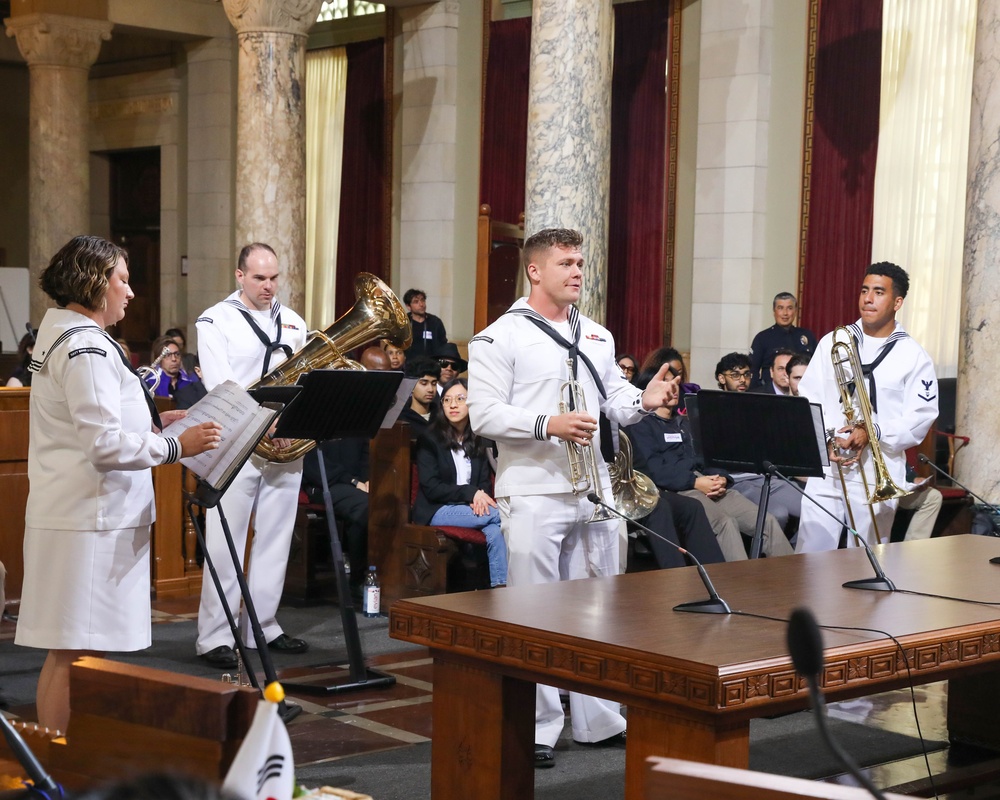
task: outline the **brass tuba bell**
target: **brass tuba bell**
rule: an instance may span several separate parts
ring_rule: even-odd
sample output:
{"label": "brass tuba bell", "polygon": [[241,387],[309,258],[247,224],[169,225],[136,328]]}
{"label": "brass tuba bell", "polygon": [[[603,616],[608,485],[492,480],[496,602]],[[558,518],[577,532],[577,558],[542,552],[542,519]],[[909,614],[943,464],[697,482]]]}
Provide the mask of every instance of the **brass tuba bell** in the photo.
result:
{"label": "brass tuba bell", "polygon": [[[269,386],[285,386],[295,384],[301,375],[314,370],[327,368],[356,370],[364,369],[362,365],[346,357],[345,353],[377,339],[387,339],[401,348],[408,348],[412,340],[412,331],[405,308],[386,284],[371,273],[359,273],[355,280],[356,303],[352,308],[323,331],[314,331],[303,347],[284,362],[249,386],[248,390]],[[289,447],[278,450],[266,436],[255,449],[256,454],[272,462],[287,463],[302,457],[316,445],[312,440],[295,440]]]}

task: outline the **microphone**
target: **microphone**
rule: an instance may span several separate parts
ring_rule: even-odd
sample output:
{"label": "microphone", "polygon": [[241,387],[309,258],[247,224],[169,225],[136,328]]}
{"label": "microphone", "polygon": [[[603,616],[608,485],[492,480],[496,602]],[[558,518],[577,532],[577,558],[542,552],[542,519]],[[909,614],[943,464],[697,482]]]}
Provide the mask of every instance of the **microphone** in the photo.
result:
{"label": "microphone", "polygon": [[[849,532],[864,549],[875,574],[874,578],[861,579],[845,582],[842,587],[882,591],[896,591],[895,585],[885,574],[881,565],[867,541],[854,528],[844,525]],[[843,521],[818,502],[812,498],[794,481],[784,475],[770,461],[765,461],[761,464],[768,472],[778,477],[819,508],[826,514],[843,526]]]}
{"label": "microphone", "polygon": [[990,503],[967,487],[958,481],[955,477],[939,467],[923,453],[918,455],[918,460],[922,463],[926,464],[939,473],[964,490],[981,503],[989,508],[1000,517],[1000,509],[995,505]]}
{"label": "microphone", "polygon": [[63,790],[44,769],[24,740],[4,715],[0,713],[0,725],[9,748],[34,784],[32,788],[38,791],[52,800],[63,797]]}
{"label": "microphone", "polygon": [[885,795],[875,787],[850,756],[831,735],[828,727],[825,703],[818,686],[818,677],[824,662],[822,636],[815,618],[807,608],[797,608],[792,612],[787,629],[787,641],[793,664],[797,672],[807,680],[811,705],[815,713],[818,731],[824,743],[837,759],[858,782],[865,789],[878,800],[886,800]]}
{"label": "microphone", "polygon": [[669,544],[693,562],[704,585],[709,595],[709,600],[697,601],[680,604],[674,607],[674,611],[698,613],[729,614],[733,613],[730,606],[719,596],[704,567],[698,559],[691,553],[670,540],[638,522],[629,518],[607,503],[595,492],[591,492],[586,496],[590,502],[601,507],[627,522],[632,523],[650,535]]}

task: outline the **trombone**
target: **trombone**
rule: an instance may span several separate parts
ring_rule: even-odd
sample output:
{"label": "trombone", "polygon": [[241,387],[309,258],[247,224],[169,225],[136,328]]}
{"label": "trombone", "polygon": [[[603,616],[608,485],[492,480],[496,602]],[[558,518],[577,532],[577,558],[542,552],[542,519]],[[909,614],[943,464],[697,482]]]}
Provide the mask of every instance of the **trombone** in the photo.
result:
{"label": "trombone", "polygon": [[[874,470],[874,488],[870,487],[859,453],[858,462],[877,543],[882,543],[875,516],[873,504],[902,497],[910,493],[898,487],[892,480],[877,440],[872,417],[873,412],[864,381],[863,369],[855,343],[848,328],[841,326],[834,330],[831,359],[847,426],[865,427]],[[837,462],[839,475],[849,522],[852,529],[857,530],[849,497],[842,464]],[[835,436],[835,431],[829,432]]]}

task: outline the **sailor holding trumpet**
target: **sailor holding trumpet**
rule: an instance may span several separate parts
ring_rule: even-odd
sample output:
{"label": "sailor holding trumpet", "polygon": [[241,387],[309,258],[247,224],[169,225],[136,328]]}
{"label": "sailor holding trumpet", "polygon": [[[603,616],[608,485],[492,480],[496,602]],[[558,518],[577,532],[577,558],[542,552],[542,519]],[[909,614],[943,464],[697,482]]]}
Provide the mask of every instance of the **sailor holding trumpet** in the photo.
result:
{"label": "sailor holding trumpet", "polygon": [[[823,337],[799,385],[799,393],[822,406],[824,422],[828,429],[831,464],[823,478],[809,478],[805,493],[858,532],[872,545],[888,540],[901,487],[905,482],[905,450],[921,443],[938,415],[938,386],[932,359],[895,319],[910,286],[906,271],[887,261],[868,266],[859,295],[860,319]],[[796,552],[814,552],[838,548],[842,526],[811,502],[803,502]],[[847,546],[856,546],[852,536],[847,536]]]}
{"label": "sailor holding trumpet", "polygon": [[[526,239],[521,259],[530,285],[529,297],[518,300],[501,318],[470,340],[468,404],[471,423],[476,433],[496,441],[499,452],[495,493],[509,554],[508,588],[618,573],[618,520],[592,522],[596,506],[586,499],[588,491],[602,492],[609,501],[612,495],[607,469],[600,456],[600,437],[597,415],[602,412],[621,425],[629,425],[677,395],[679,378],[669,378],[666,365],[643,392],[627,382],[616,364],[614,339],[606,329],[580,314],[574,305],[582,294],[583,236],[570,229],[545,229]],[[570,693],[573,739],[588,744],[621,742],[624,738],[625,722],[616,703]],[[557,689],[539,686],[536,697],[535,764],[542,767],[554,765],[553,750],[565,721]],[[587,490],[577,484],[576,456],[568,456],[566,442],[576,447],[595,473]]]}

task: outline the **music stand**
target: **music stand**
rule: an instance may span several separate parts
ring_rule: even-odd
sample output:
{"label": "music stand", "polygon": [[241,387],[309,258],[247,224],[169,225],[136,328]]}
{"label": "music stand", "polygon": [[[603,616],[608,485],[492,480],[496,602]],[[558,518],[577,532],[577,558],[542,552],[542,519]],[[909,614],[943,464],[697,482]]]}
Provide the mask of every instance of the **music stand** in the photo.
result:
{"label": "music stand", "polygon": [[685,399],[696,457],[705,466],[765,475],[749,558],[758,558],[760,554],[773,468],[787,475],[803,477],[822,477],[824,463],[828,459],[820,408],[803,397],[703,390]]}
{"label": "music stand", "polygon": [[[224,590],[212,560],[199,519],[194,509],[196,505],[205,509],[217,507],[224,536],[233,564],[239,588],[264,673],[268,683],[276,682],[277,677],[243,570],[242,555],[237,552],[226,517],[220,502],[224,494],[253,453],[256,446],[270,428],[270,423],[261,432],[252,448],[247,451],[238,469],[233,469],[227,480],[220,487],[214,487],[199,477],[194,492],[185,492],[188,502],[188,513],[204,556],[204,561],[219,597],[243,664],[247,666],[247,674],[253,689],[261,689],[254,672],[249,666],[249,654],[227,601]],[[267,387],[263,390],[253,390],[249,392],[253,398],[273,412],[271,421],[290,406],[300,391],[300,386]],[[301,707],[282,700],[279,704],[279,714],[286,723],[301,713]]]}
{"label": "music stand", "polygon": [[[364,436],[370,439],[378,432],[380,424],[394,403],[396,392],[403,377],[399,371],[315,370],[300,377],[299,381],[302,391],[295,404],[280,417],[276,437],[314,440],[318,444],[329,439]],[[349,587],[322,452],[318,461],[342,622],[347,649],[349,674],[347,682],[325,681],[321,683],[288,682],[284,685],[306,693],[326,695],[393,685],[396,677],[365,666],[354,606]]]}

